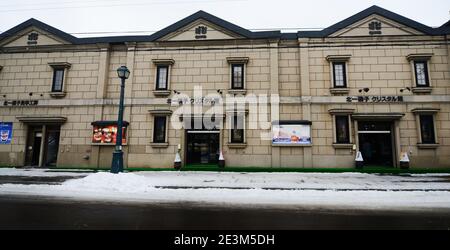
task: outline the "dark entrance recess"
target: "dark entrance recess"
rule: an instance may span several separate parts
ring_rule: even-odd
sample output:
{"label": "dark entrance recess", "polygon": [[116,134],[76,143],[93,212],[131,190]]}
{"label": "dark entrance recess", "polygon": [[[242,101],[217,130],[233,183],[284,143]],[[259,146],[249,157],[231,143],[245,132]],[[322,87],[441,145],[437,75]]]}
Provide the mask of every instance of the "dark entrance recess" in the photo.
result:
{"label": "dark entrance recess", "polygon": [[28,130],[26,152],[25,166],[41,167],[40,165],[41,153],[42,155],[42,167],[47,167],[56,165],[59,148],[60,130],[60,126],[47,126],[45,130],[43,126],[29,126]]}
{"label": "dark entrance recess", "polygon": [[[220,119],[216,119],[213,116],[212,120],[212,124],[205,125],[200,118],[192,118],[184,120],[186,127],[189,128],[186,132],[186,164],[191,165],[214,164],[218,164],[218,161],[220,153],[220,131],[218,128],[221,121]],[[190,126],[186,126],[186,125],[190,123]]]}
{"label": "dark entrance recess", "polygon": [[363,157],[365,166],[375,166],[392,167],[394,166],[393,159],[394,155],[393,150],[394,141],[393,143],[393,126],[392,122],[382,122],[378,121],[374,122],[362,121],[358,122],[359,142],[359,147]]}
{"label": "dark entrance recess", "polygon": [[217,164],[219,156],[220,132],[210,131],[187,131],[187,151],[186,160],[187,164]]}

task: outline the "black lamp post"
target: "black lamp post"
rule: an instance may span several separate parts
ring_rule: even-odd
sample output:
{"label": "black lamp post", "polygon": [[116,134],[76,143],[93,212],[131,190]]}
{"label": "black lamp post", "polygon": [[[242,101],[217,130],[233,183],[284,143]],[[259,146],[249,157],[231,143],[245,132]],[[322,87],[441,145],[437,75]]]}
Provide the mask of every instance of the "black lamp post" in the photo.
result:
{"label": "black lamp post", "polygon": [[121,80],[120,99],[118,119],[117,125],[117,129],[116,144],[115,149],[113,153],[113,157],[112,161],[111,172],[116,174],[123,171],[123,153],[122,148],[123,126],[123,122],[124,102],[124,98],[125,80],[129,78],[130,72],[126,66],[122,66],[117,69],[118,76]]}

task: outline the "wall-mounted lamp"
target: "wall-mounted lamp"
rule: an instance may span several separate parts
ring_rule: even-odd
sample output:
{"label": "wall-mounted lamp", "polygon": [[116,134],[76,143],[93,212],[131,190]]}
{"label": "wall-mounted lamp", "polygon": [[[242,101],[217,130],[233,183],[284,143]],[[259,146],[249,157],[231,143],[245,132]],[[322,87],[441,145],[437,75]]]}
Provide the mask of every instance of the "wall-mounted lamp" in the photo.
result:
{"label": "wall-mounted lamp", "polygon": [[218,91],[217,89],[217,94],[218,92],[221,96],[223,93],[223,91],[219,89]]}
{"label": "wall-mounted lamp", "polygon": [[359,89],[359,93],[362,93],[364,91],[366,93],[370,91],[370,89],[368,88],[362,88],[364,89]]}
{"label": "wall-mounted lamp", "polygon": [[411,93],[411,88],[407,87],[406,88],[400,89],[401,94],[402,93],[406,90],[410,91]]}
{"label": "wall-mounted lamp", "polygon": [[174,90],[174,93],[178,95],[179,93],[180,95],[180,92],[176,90]]}

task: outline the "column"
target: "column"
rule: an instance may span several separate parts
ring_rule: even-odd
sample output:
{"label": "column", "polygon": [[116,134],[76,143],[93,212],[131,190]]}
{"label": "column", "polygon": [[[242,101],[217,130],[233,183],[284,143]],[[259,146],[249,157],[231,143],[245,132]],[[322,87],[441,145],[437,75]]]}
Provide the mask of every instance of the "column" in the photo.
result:
{"label": "column", "polygon": [[[311,98],[310,83],[309,56],[308,39],[306,38],[299,39],[300,51],[300,66],[301,78],[300,91],[302,99],[302,112],[304,120],[311,120]],[[303,147],[303,168],[309,168],[313,167],[312,147]],[[314,145],[314,138],[312,138],[313,143]]]}

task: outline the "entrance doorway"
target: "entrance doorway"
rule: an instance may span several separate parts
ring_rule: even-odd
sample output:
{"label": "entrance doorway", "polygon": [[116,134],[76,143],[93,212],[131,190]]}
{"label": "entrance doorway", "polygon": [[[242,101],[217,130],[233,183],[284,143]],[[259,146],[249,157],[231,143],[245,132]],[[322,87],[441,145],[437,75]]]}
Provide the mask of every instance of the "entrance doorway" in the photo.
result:
{"label": "entrance doorway", "polygon": [[186,164],[217,164],[218,162],[220,151],[220,131],[187,131],[187,141]]}
{"label": "entrance doorway", "polygon": [[60,126],[36,125],[29,125],[27,139],[26,153],[25,162],[25,166],[38,167],[47,167],[56,166],[59,148],[60,130]]}
{"label": "entrance doorway", "polygon": [[358,121],[359,147],[363,157],[366,166],[375,166],[394,167],[394,147],[393,124],[392,122],[374,121]]}

